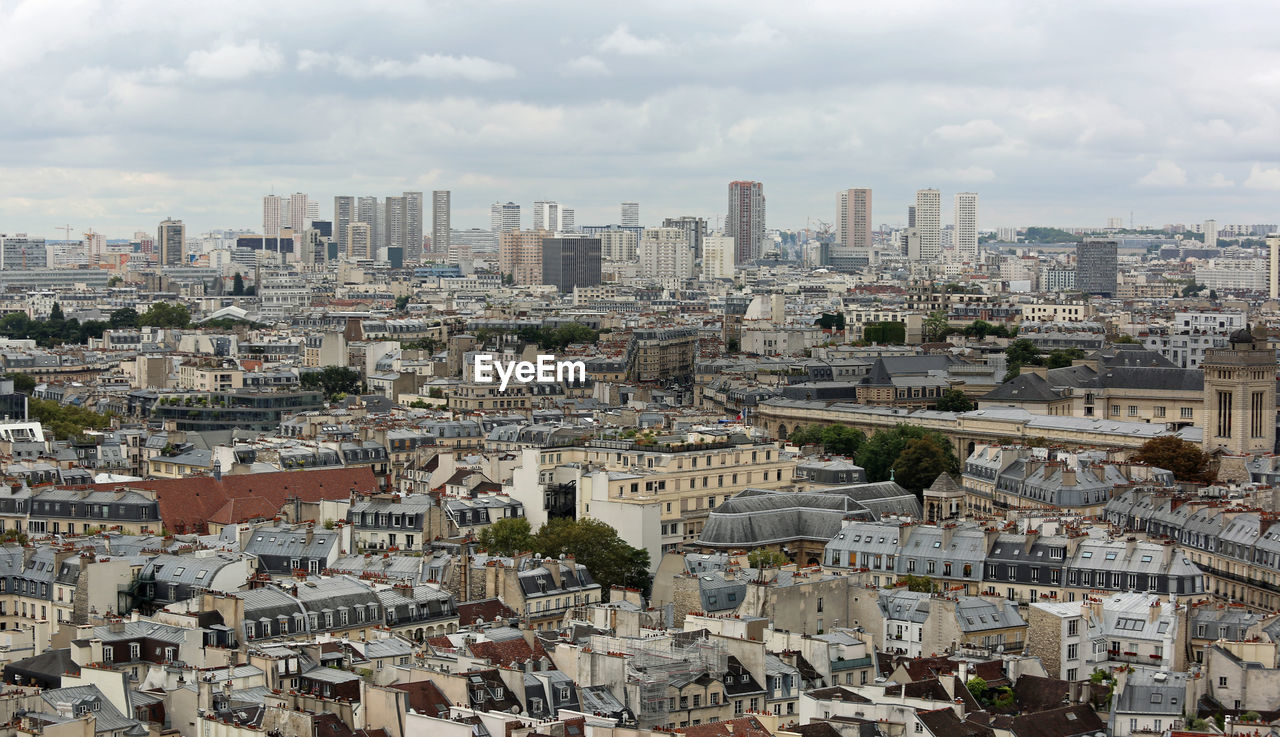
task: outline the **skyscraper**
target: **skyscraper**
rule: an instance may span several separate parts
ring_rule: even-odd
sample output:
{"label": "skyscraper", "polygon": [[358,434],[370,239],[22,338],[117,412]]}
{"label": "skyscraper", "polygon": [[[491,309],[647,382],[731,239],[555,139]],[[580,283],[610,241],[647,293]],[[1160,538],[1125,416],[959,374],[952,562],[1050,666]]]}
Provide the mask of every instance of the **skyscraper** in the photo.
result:
{"label": "skyscraper", "polygon": [[1216,220],[1209,219],[1204,221],[1203,229],[1204,231],[1204,243],[1206,248],[1217,247],[1218,231]]}
{"label": "skyscraper", "polygon": [[43,237],[33,238],[22,232],[13,236],[0,235],[0,269],[11,270],[41,269],[46,268],[48,261],[46,242]]}
{"label": "skyscraper", "polygon": [[333,222],[334,236],[339,253],[347,254],[347,243],[348,227],[351,223],[356,221],[356,209],[355,198],[351,196],[334,196],[334,217]]}
{"label": "skyscraper", "polygon": [[372,230],[368,223],[358,221],[347,225],[348,234],[346,239],[347,245],[346,257],[353,259],[365,259],[372,258],[374,254],[372,243]]}
{"label": "skyscraper", "polygon": [[686,231],[680,228],[664,228],[646,228],[638,246],[640,273],[646,278],[657,280],[662,286],[670,288],[678,287],[685,280],[692,278],[694,271],[694,262],[693,251]]}
{"label": "skyscraper", "polygon": [[510,276],[516,285],[540,283],[542,276],[542,239],[549,234],[544,231],[531,231],[513,230],[501,233],[499,237],[499,271],[504,276]]}
{"label": "skyscraper", "polygon": [[872,190],[868,188],[854,188],[838,192],[837,198],[836,242],[847,248],[872,249],[871,224]]}
{"label": "skyscraper", "polygon": [[505,203],[494,203],[491,207],[491,229],[496,240],[504,232],[519,230],[521,226],[520,206],[512,201]]}
{"label": "skyscraper", "polygon": [[402,196],[389,196],[384,199],[386,230],[385,236],[387,248],[399,248],[402,255],[407,247],[407,225],[406,198]]}
{"label": "skyscraper", "polygon": [[977,224],[978,210],[978,193],[956,193],[954,201],[954,241],[956,260],[972,262],[976,260],[978,251],[978,228]]}
{"label": "skyscraper", "polygon": [[[1280,299],[1280,233],[1272,233],[1266,237],[1266,244],[1268,259],[1268,277],[1269,299]],[[6,264],[5,268],[9,268]]]}
{"label": "skyscraper", "polygon": [[558,203],[547,201],[539,201],[533,203],[533,230],[539,230],[556,231],[560,230],[560,212]]}
{"label": "skyscraper", "polygon": [[1076,288],[1083,293],[1111,297],[1115,295],[1117,283],[1117,242],[1113,240],[1087,238],[1077,245],[1077,265]]}
{"label": "skyscraper", "polygon": [[704,250],[702,266],[702,280],[734,279],[734,240],[728,236],[721,234],[712,234],[707,236],[704,241]]}
{"label": "skyscraper", "polygon": [[728,206],[724,232],[735,240],[735,264],[739,264],[759,258],[763,244],[766,224],[765,213],[765,200],[762,183],[751,181],[734,181],[729,184],[728,193]]}
{"label": "skyscraper", "polygon": [[622,202],[620,208],[620,224],[624,226],[635,227],[639,227],[640,223],[639,210],[639,203],[635,202]]}
{"label": "skyscraper", "polygon": [[405,203],[405,222],[403,227],[405,245],[403,253],[403,260],[415,262],[421,259],[423,243],[424,205],[423,193],[416,191],[406,191],[402,193]]}
{"label": "skyscraper", "polygon": [[663,228],[674,227],[679,228],[685,231],[693,250],[695,259],[703,256],[704,243],[707,232],[707,224],[705,219],[693,216],[681,216],[674,218],[665,218],[662,224]]}
{"label": "skyscraper", "polygon": [[559,226],[558,230],[565,232],[572,232],[576,230],[575,219],[575,213],[574,209],[561,206],[559,210]]}
{"label": "skyscraper", "polygon": [[171,218],[161,222],[158,228],[156,242],[159,255],[159,266],[179,266],[185,264],[185,226],[181,220],[175,220]]}
{"label": "skyscraper", "polygon": [[374,252],[366,257],[374,257],[381,240],[381,234],[378,224],[382,217],[378,203],[378,198],[371,196],[362,196],[357,199],[356,215],[353,221],[365,223],[369,228],[369,244]]}
{"label": "skyscraper", "polygon": [[577,287],[598,286],[601,282],[601,242],[599,238],[583,236],[562,236],[542,238],[542,274],[541,283],[555,285],[562,294],[569,294]]}
{"label": "skyscraper", "polygon": [[300,234],[310,227],[309,206],[309,197],[304,193],[295,193],[289,197],[287,224],[295,234]]}
{"label": "skyscraper", "polygon": [[935,189],[923,189],[917,191],[915,209],[915,226],[919,235],[920,249],[920,260],[927,261],[935,261],[939,259],[941,251],[940,192]]}
{"label": "skyscraper", "polygon": [[274,195],[268,195],[263,197],[263,236],[267,238],[275,238],[279,236],[281,227],[286,221],[285,212],[286,206],[284,198]]}
{"label": "skyscraper", "polygon": [[432,230],[432,249],[437,252],[447,252],[451,241],[451,192],[447,190],[433,191],[432,212],[433,221]]}

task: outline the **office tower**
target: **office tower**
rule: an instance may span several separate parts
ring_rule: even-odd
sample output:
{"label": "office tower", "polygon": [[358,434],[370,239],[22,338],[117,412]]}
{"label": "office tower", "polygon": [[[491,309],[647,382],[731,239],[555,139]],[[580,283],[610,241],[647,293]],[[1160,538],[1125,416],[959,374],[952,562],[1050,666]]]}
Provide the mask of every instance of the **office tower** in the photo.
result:
{"label": "office tower", "polygon": [[954,201],[954,223],[953,242],[957,260],[971,262],[977,259],[978,232],[977,227],[978,194],[974,193],[956,193]]}
{"label": "office tower", "polygon": [[545,230],[554,232],[560,230],[560,211],[558,202],[540,201],[533,204],[533,231]]}
{"label": "office tower", "polygon": [[155,238],[151,233],[144,231],[135,231],[132,242],[136,244],[138,253],[148,255],[155,253]]}
{"label": "office tower", "polygon": [[423,246],[424,201],[423,192],[407,191],[402,193],[405,203],[405,223],[403,227],[405,244],[402,256],[404,260],[417,262],[421,259]]}
{"label": "office tower", "polygon": [[500,233],[520,230],[521,224],[520,206],[512,201],[505,203],[494,203],[491,207],[491,229],[496,240]]}
{"label": "office tower", "polygon": [[924,189],[916,191],[915,224],[920,240],[920,259],[926,261],[937,261],[941,255],[940,193],[937,189]]}
{"label": "office tower", "polygon": [[549,234],[545,231],[527,231],[515,230],[501,233],[499,239],[499,271],[505,277],[511,277],[512,283],[518,285],[542,283],[542,240]]}
{"label": "office tower", "polygon": [[702,278],[709,281],[719,279],[734,279],[734,268],[735,242],[733,238],[722,234],[713,234],[705,237],[702,267]]}
{"label": "office tower", "polygon": [[1077,245],[1077,265],[1076,288],[1083,293],[1111,297],[1115,295],[1117,282],[1117,242],[1114,240],[1087,238]]}
{"label": "office tower", "polygon": [[279,236],[281,227],[286,221],[285,213],[286,205],[284,198],[274,195],[268,195],[263,197],[263,238],[274,238]]}
{"label": "office tower", "polygon": [[347,247],[346,256],[351,259],[366,259],[373,258],[376,254],[372,241],[372,229],[367,222],[352,222],[347,227],[348,234],[346,239]]}
{"label": "office tower", "polygon": [[403,267],[404,263],[404,254],[402,248],[395,246],[390,246],[386,248],[386,263],[392,268],[398,269]]}
{"label": "office tower", "polygon": [[541,283],[555,285],[562,294],[568,294],[578,287],[598,286],[601,282],[601,243],[599,238],[583,236],[543,237],[541,263],[542,270]]}
{"label": "office tower", "polygon": [[308,199],[307,206],[306,215],[308,222],[314,222],[320,219],[319,208],[319,204],[317,200]]}
{"label": "office tower", "polygon": [[1272,233],[1266,237],[1266,243],[1268,258],[1268,277],[1269,299],[1280,299],[1280,233]]}
{"label": "office tower", "polygon": [[623,202],[620,206],[620,224],[625,227],[639,227],[640,223],[639,218],[639,203],[635,202]]}
{"label": "office tower", "polygon": [[21,270],[46,268],[48,263],[48,255],[45,238],[33,238],[23,233],[12,236],[0,234],[0,270]]}
{"label": "office tower", "polygon": [[854,188],[840,191],[837,196],[836,242],[847,248],[871,249],[872,245],[871,211],[872,193],[871,188]]}
{"label": "office tower", "polygon": [[1204,244],[1206,248],[1216,247],[1218,238],[1218,229],[1216,220],[1209,219],[1204,221],[1203,229],[1204,231]]}
{"label": "office tower", "polygon": [[571,232],[575,231],[575,211],[571,208],[560,207],[559,212],[559,226],[558,230],[566,232]]}
{"label": "office tower", "polygon": [[185,264],[185,226],[181,220],[174,220],[169,218],[159,224],[156,241],[159,257],[158,261],[160,266],[179,266]]}
{"label": "office tower", "polygon": [[338,252],[343,254],[347,253],[347,241],[348,227],[352,222],[356,222],[356,201],[354,196],[334,196],[334,216],[333,223],[334,239],[338,248]]}
{"label": "office tower", "polygon": [[729,184],[728,193],[728,207],[724,230],[726,235],[735,239],[735,264],[740,264],[759,258],[761,253],[765,232],[765,200],[762,183],[751,181],[734,181]]}
{"label": "office tower", "polygon": [[693,251],[686,232],[680,228],[651,228],[643,231],[638,250],[641,277],[655,280],[666,287],[673,288],[677,287],[685,280],[692,278],[694,274],[694,262]]}
{"label": "office tower", "polygon": [[377,197],[367,196],[357,197],[356,206],[356,211],[353,221],[365,223],[369,228],[369,243],[374,251],[366,257],[371,258],[376,255],[376,251],[379,246],[381,233],[378,222],[384,219],[378,201]]}
{"label": "office tower", "polygon": [[1212,454],[1222,451],[1232,455],[1256,455],[1274,453],[1276,438],[1276,353],[1265,340],[1256,339],[1245,327],[1229,335],[1227,346],[1206,349],[1201,365],[1203,376],[1202,402],[1204,417],[1200,425],[1204,452]]}
{"label": "office tower", "polygon": [[386,225],[385,238],[385,248],[400,248],[402,254],[407,250],[408,238],[408,231],[407,198],[403,196],[390,196],[385,199],[385,221]]}
{"label": "office tower", "polygon": [[300,234],[310,227],[309,208],[309,200],[308,195],[301,193],[295,193],[289,197],[287,224],[295,234]]}
{"label": "office tower", "polygon": [[452,242],[451,237],[451,193],[447,190],[433,191],[432,212],[433,221],[432,228],[432,250],[438,252],[447,252]]}
{"label": "office tower", "polygon": [[87,263],[93,265],[100,264],[106,251],[106,239],[104,234],[98,233],[91,230],[83,235],[83,248]]}
{"label": "office tower", "polygon": [[616,226],[607,228],[594,228],[589,231],[590,235],[600,238],[602,246],[602,258],[609,261],[632,262],[637,261],[638,247],[638,240],[637,230],[625,229]]}
{"label": "office tower", "polygon": [[908,228],[915,227],[916,223],[916,207],[913,205],[908,207],[907,220],[907,224]]}
{"label": "office tower", "polygon": [[677,227],[685,231],[693,250],[695,259],[703,257],[704,242],[707,232],[707,224],[705,219],[693,216],[682,216],[674,218],[665,218],[661,227]]}
{"label": "office tower", "polygon": [[1122,229],[1124,226],[1124,219],[1121,217],[1108,217],[1106,229],[1113,230]]}
{"label": "office tower", "polygon": [[330,234],[331,228],[331,223],[325,221],[313,220],[313,227],[306,230],[302,237],[300,260],[303,264],[312,266],[322,264],[328,260],[329,245],[333,240]]}

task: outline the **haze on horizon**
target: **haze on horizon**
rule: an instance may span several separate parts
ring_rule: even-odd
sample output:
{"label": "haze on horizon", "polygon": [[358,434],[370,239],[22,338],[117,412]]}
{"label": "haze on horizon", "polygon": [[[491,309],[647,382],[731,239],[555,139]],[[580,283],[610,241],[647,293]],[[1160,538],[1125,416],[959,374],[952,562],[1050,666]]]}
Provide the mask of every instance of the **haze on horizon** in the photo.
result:
{"label": "haze on horizon", "polygon": [[645,2],[622,7],[586,2],[336,3],[11,2],[0,0],[0,231],[59,237],[62,222],[124,238],[169,216],[185,219],[189,231],[260,227],[262,194],[306,191],[329,216],[334,194],[385,195],[410,190],[452,189],[454,228],[487,227],[490,202],[551,199],[576,209],[578,225],[617,222],[619,201],[638,200],[646,225],[680,213],[723,218],[728,180],[764,181],[770,227],[801,228],[811,219],[831,222],[838,188],[872,186],[875,223],[902,223],[914,189],[941,188],[945,214],[956,191],[981,193],[980,225],[1103,225],[1109,215],[1157,226],[1170,222],[1277,223],[1280,157],[1280,51],[1267,41],[1280,31],[1280,15],[1270,3],[1083,2],[1046,5],[1009,2]]}

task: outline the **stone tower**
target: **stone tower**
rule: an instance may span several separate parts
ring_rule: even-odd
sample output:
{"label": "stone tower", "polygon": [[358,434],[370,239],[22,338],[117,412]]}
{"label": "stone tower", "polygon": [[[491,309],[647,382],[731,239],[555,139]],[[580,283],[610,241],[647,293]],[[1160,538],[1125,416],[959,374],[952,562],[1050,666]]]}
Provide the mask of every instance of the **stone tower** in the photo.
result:
{"label": "stone tower", "polygon": [[1264,339],[1257,338],[1246,328],[1232,333],[1227,347],[1207,350],[1201,365],[1204,377],[1203,422],[1203,450],[1208,453],[1221,452],[1237,455],[1253,455],[1274,452],[1276,437],[1276,354]]}

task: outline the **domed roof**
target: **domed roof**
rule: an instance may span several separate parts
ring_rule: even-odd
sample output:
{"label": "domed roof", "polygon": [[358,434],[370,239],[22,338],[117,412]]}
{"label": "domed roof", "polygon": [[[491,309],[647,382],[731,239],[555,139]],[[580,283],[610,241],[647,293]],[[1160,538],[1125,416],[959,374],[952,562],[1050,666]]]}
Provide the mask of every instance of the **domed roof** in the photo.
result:
{"label": "domed roof", "polygon": [[1255,339],[1247,325],[1235,331],[1229,337],[1229,342],[1232,344],[1254,343]]}

